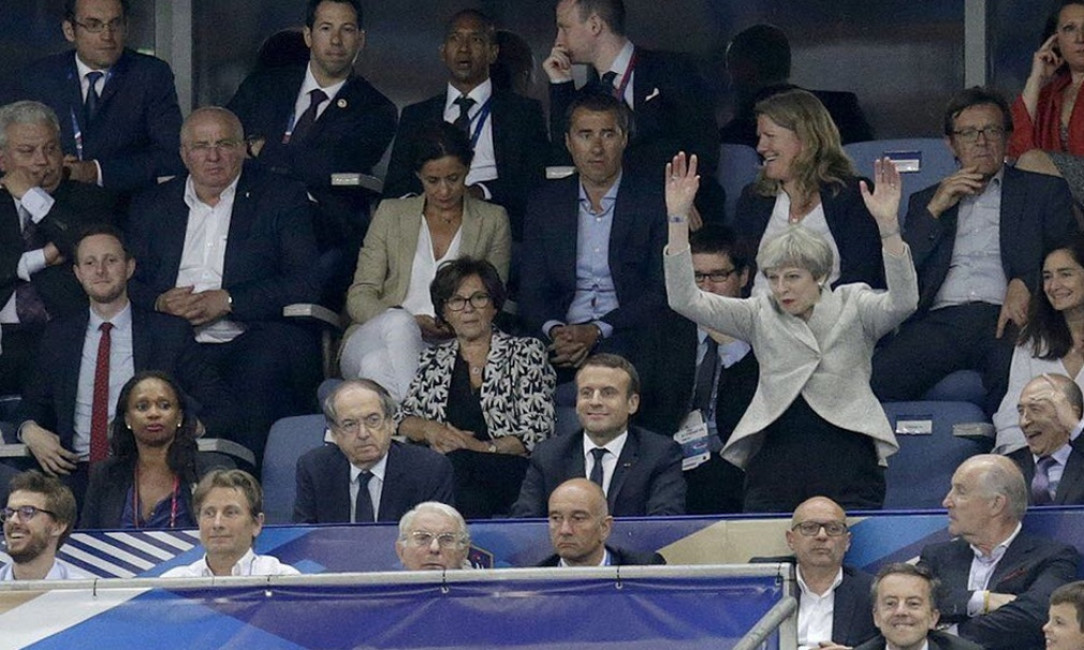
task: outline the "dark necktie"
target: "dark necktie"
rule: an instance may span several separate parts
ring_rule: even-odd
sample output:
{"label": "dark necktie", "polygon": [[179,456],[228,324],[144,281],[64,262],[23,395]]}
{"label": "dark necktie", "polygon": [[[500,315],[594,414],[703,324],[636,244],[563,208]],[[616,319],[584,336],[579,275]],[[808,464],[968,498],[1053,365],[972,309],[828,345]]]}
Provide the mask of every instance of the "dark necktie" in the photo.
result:
{"label": "dark necktie", "polygon": [[719,364],[718,351],[718,344],[711,336],[707,336],[705,340],[706,351],[697,371],[691,407],[693,409],[699,409],[706,420],[711,406],[711,398],[715,381],[717,369]]}
{"label": "dark necktie", "polygon": [[[33,323],[42,324],[48,320],[48,314],[44,304],[33,283],[19,280],[16,283],[16,314],[20,323]],[[23,206],[19,205],[17,210],[20,218],[24,252],[40,249],[45,244],[38,230],[38,226]]]}
{"label": "dark necktie", "polygon": [[475,100],[463,94],[453,102],[459,107],[459,116],[454,120],[453,125],[469,135],[470,124],[471,120],[469,113],[470,108],[474,105]]}
{"label": "dark necktie", "polygon": [[604,477],[602,461],[603,457],[608,453],[608,450],[604,448],[596,448],[591,449],[591,453],[594,457],[594,464],[589,479],[597,484],[601,487],[604,485]]}
{"label": "dark necktie", "polygon": [[615,82],[617,78],[617,73],[614,71],[608,71],[607,73],[603,74],[600,81],[600,85],[603,91],[617,98],[618,90],[616,87]]}
{"label": "dark necktie", "polygon": [[1039,459],[1036,465],[1035,472],[1031,485],[1032,505],[1048,505],[1052,503],[1052,498],[1050,492],[1051,485],[1049,475],[1049,471],[1056,462],[1051,456],[1045,456]]}
{"label": "dark necktie", "polygon": [[90,71],[86,76],[88,83],[88,88],[85,100],[85,124],[89,125],[95,117],[98,110],[100,97],[97,88],[97,82],[105,75],[99,71]]}
{"label": "dark necktie", "polygon": [[101,335],[98,348],[94,376],[91,421],[90,450],[90,460],[92,464],[106,459],[108,455],[108,413],[111,337],[110,330],[114,327],[111,323],[103,322],[100,326]]}
{"label": "dark necktie", "polygon": [[358,478],[358,492],[355,503],[355,513],[354,522],[361,523],[373,522],[375,519],[374,510],[370,493],[368,487],[369,483],[373,476],[371,472],[365,471],[360,474]]}
{"label": "dark necktie", "polygon": [[302,142],[316,121],[319,106],[328,99],[327,93],[318,88],[309,92],[310,100],[310,104],[308,107],[296,122],[291,135],[290,142],[297,143]]}

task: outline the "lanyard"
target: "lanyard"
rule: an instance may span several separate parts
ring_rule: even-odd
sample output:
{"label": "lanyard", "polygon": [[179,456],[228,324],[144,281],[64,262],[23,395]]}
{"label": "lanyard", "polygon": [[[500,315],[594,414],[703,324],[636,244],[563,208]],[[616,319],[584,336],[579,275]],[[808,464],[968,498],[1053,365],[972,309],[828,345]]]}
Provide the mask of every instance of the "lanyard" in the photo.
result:
{"label": "lanyard", "polygon": [[637,62],[637,52],[634,50],[624,74],[623,75],[620,83],[614,92],[614,97],[623,102],[628,85],[631,81],[631,77],[635,66]]}
{"label": "lanyard", "polygon": [[[133,524],[134,528],[139,529],[140,525],[141,512],[139,506],[139,469],[137,463],[134,474],[133,499]],[[169,527],[171,529],[176,527],[176,522],[178,510],[179,477],[174,476],[171,498],[170,520]]]}
{"label": "lanyard", "polygon": [[83,135],[73,107],[69,107],[70,116],[73,130],[73,137],[75,142],[77,157],[82,162],[84,155]]}
{"label": "lanyard", "polygon": [[477,121],[475,128],[470,140],[471,149],[474,150],[479,139],[485,122],[487,119],[491,111],[491,105],[492,97],[485,102],[475,117]]}

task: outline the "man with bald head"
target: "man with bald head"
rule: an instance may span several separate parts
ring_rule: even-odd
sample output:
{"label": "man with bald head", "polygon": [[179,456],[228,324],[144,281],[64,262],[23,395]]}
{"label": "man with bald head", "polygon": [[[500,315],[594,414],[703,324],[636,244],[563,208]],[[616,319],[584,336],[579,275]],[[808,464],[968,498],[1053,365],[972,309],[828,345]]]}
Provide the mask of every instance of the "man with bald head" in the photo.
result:
{"label": "man with bald head", "polygon": [[133,200],[129,217],[130,243],[139,264],[128,288],[133,304],[183,318],[195,328],[197,341],[233,392],[250,426],[234,438],[260,457],[268,429],[277,418],[309,411],[308,401],[319,375],[319,354],[314,336],[307,330],[283,321],[283,307],[293,303],[316,301],[319,292],[313,269],[317,256],[309,205],[304,185],[245,163],[244,132],[236,116],[222,107],[205,107],[192,112],[181,128],[180,153],[189,173],[143,192]]}
{"label": "man with bald head", "polygon": [[1018,404],[1019,421],[1027,446],[1008,455],[1020,469],[1029,488],[1029,504],[1034,505],[1069,505],[1084,504],[1084,451],[1079,435],[1083,424],[1081,418],[1084,402],[1079,386],[1067,376],[1058,374],[1043,374],[1029,382],[1022,391]]}
{"label": "man with bald head", "polygon": [[644,565],[665,564],[665,559],[657,553],[644,553],[624,550],[605,544],[612,530],[613,517],[609,514],[606,497],[598,484],[585,478],[573,478],[562,483],[551,493],[548,503],[549,532],[552,545],[556,553],[538,565],[544,567],[616,566],[625,565]]}
{"label": "man with bald head", "polygon": [[943,502],[948,511],[948,532],[957,539],[927,546],[922,550],[919,563],[926,566],[941,582],[942,590],[937,599],[942,623],[952,624],[961,637],[977,642],[989,650],[1037,650],[1045,647],[1041,628],[1046,619],[1048,601],[1052,590],[1076,577],[1079,555],[1073,547],[1022,532],[1021,521],[1027,507],[1028,490],[1021,472],[1010,459],[996,455],[976,455],[962,463],[953,476],[951,487]]}
{"label": "man with bald head", "polygon": [[399,519],[399,535],[394,548],[405,570],[456,570],[464,568],[470,547],[470,536],[465,520],[455,508],[447,504],[435,501],[427,501],[417,505]]}

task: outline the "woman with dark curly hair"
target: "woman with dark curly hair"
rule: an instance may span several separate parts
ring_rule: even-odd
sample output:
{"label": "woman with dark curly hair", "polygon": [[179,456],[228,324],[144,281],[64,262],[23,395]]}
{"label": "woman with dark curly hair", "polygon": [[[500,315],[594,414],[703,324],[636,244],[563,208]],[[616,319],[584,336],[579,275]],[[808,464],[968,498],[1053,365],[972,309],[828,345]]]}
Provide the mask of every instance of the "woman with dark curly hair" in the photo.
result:
{"label": "woman with dark curly hair", "polygon": [[120,528],[187,528],[195,526],[196,518],[191,511],[192,489],[203,475],[214,468],[232,466],[227,460],[198,453],[196,439],[196,417],[187,417],[183,404],[183,395],[171,377],[159,371],[143,371],[132,377],[120,392],[111,434],[111,457],[93,468],[80,521],[80,529]]}

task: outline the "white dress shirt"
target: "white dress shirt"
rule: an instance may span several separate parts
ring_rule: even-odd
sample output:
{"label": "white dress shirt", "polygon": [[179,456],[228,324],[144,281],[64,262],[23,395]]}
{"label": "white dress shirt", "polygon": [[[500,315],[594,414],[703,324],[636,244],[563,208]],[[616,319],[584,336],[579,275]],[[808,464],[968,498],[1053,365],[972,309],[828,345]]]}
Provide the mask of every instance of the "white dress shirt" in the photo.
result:
{"label": "white dress shirt", "polygon": [[[608,495],[609,489],[618,460],[628,437],[628,431],[626,430],[602,447],[610,453],[605,454],[602,459],[603,482],[602,489]],[[590,452],[597,447],[585,432],[583,438],[583,451],[585,459],[585,479],[590,477],[595,464],[594,455]]]}
{"label": "white dress shirt", "polygon": [[329,86],[320,86],[312,72],[311,61],[306,68],[304,80],[295,102],[293,118],[290,125],[291,132],[295,123],[311,104],[310,92],[318,88],[324,91],[328,99],[320,103],[317,108],[316,121],[320,118],[345,84],[347,80],[345,79]]}
{"label": "white dress shirt", "polygon": [[[379,521],[379,509],[387,462],[387,452],[373,467],[368,470],[372,476],[367,485],[373,509],[374,521]],[[356,504],[360,486],[359,478],[364,471],[351,463],[350,476],[350,523],[356,523]]]}
{"label": "white dress shirt", "polygon": [[1000,216],[1003,172],[1003,168],[987,183],[982,193],[976,196],[965,196],[959,200],[956,232],[948,271],[936,295],[931,309],[977,302],[999,305],[1003,303],[1008,284],[1002,261],[1000,246]]}
{"label": "white dress shirt", "polygon": [[[29,189],[20,200],[12,197],[20,223],[20,231],[25,231],[28,219],[36,224],[45,218],[55,203],[54,198],[38,186]],[[31,282],[31,276],[47,267],[44,248],[24,252],[18,261],[16,270],[18,278],[24,281]],[[14,292],[0,311],[0,323],[14,324],[20,322],[17,315],[16,297]]]}
{"label": "white dress shirt", "polygon": [[430,285],[440,265],[446,261],[458,258],[462,239],[462,226],[458,229],[444,255],[439,259],[435,258],[432,239],[429,230],[427,220],[422,216],[418,241],[413,261],[408,290],[401,307],[413,315],[435,315],[430,293]]}
{"label": "white dress shirt", "polygon": [[[81,355],[75,404],[73,450],[83,460],[89,459],[89,452],[94,381],[99,343],[101,339],[100,325],[105,321],[91,309]],[[129,304],[110,320],[113,326],[110,336],[108,419],[110,427],[115,415],[116,403],[123,385],[134,375],[134,356],[131,305]]]}
{"label": "white dress shirt", "polygon": [[[300,571],[289,565],[281,563],[277,558],[266,555],[256,555],[250,548],[232,568],[230,576],[266,576],[299,575]],[[160,577],[165,578],[198,577],[216,577],[207,563],[206,555],[198,561],[186,566],[175,567],[163,573]]]}
{"label": "white dress shirt", "polygon": [[844,571],[840,568],[835,579],[827,591],[820,595],[811,591],[802,576],[800,567],[796,567],[797,580],[801,593],[798,615],[798,638],[799,648],[818,648],[821,641],[828,641],[832,640],[835,589],[842,583]]}
{"label": "white dress shirt", "polygon": [[[92,579],[94,577],[84,573],[58,560],[54,560],[54,564],[43,579],[48,580]],[[5,581],[14,581],[17,579],[14,574],[14,563],[9,563],[0,568],[0,582]]]}
{"label": "white dress shirt", "polygon": [[[492,96],[492,81],[487,79],[469,92],[467,96],[475,101],[468,111],[470,122],[468,137],[474,141],[473,156],[466,181],[467,185],[478,184],[498,178],[493,139],[493,119],[492,110],[488,111],[476,140],[474,139],[483,109]],[[446,92],[446,101],[443,115],[445,122],[452,123],[460,116],[460,106],[454,102],[463,94],[449,83]],[[486,199],[492,198],[488,189],[482,184]]]}
{"label": "white dress shirt", "polygon": [[975,545],[970,545],[974,555],[969,572],[968,589],[973,592],[967,606],[968,617],[973,617],[983,613],[984,605],[984,591],[988,589],[990,580],[998,565],[1008,548],[1020,532],[1023,527],[1018,523],[1015,529],[1008,538],[994,547],[989,555],[983,555],[982,551]]}

